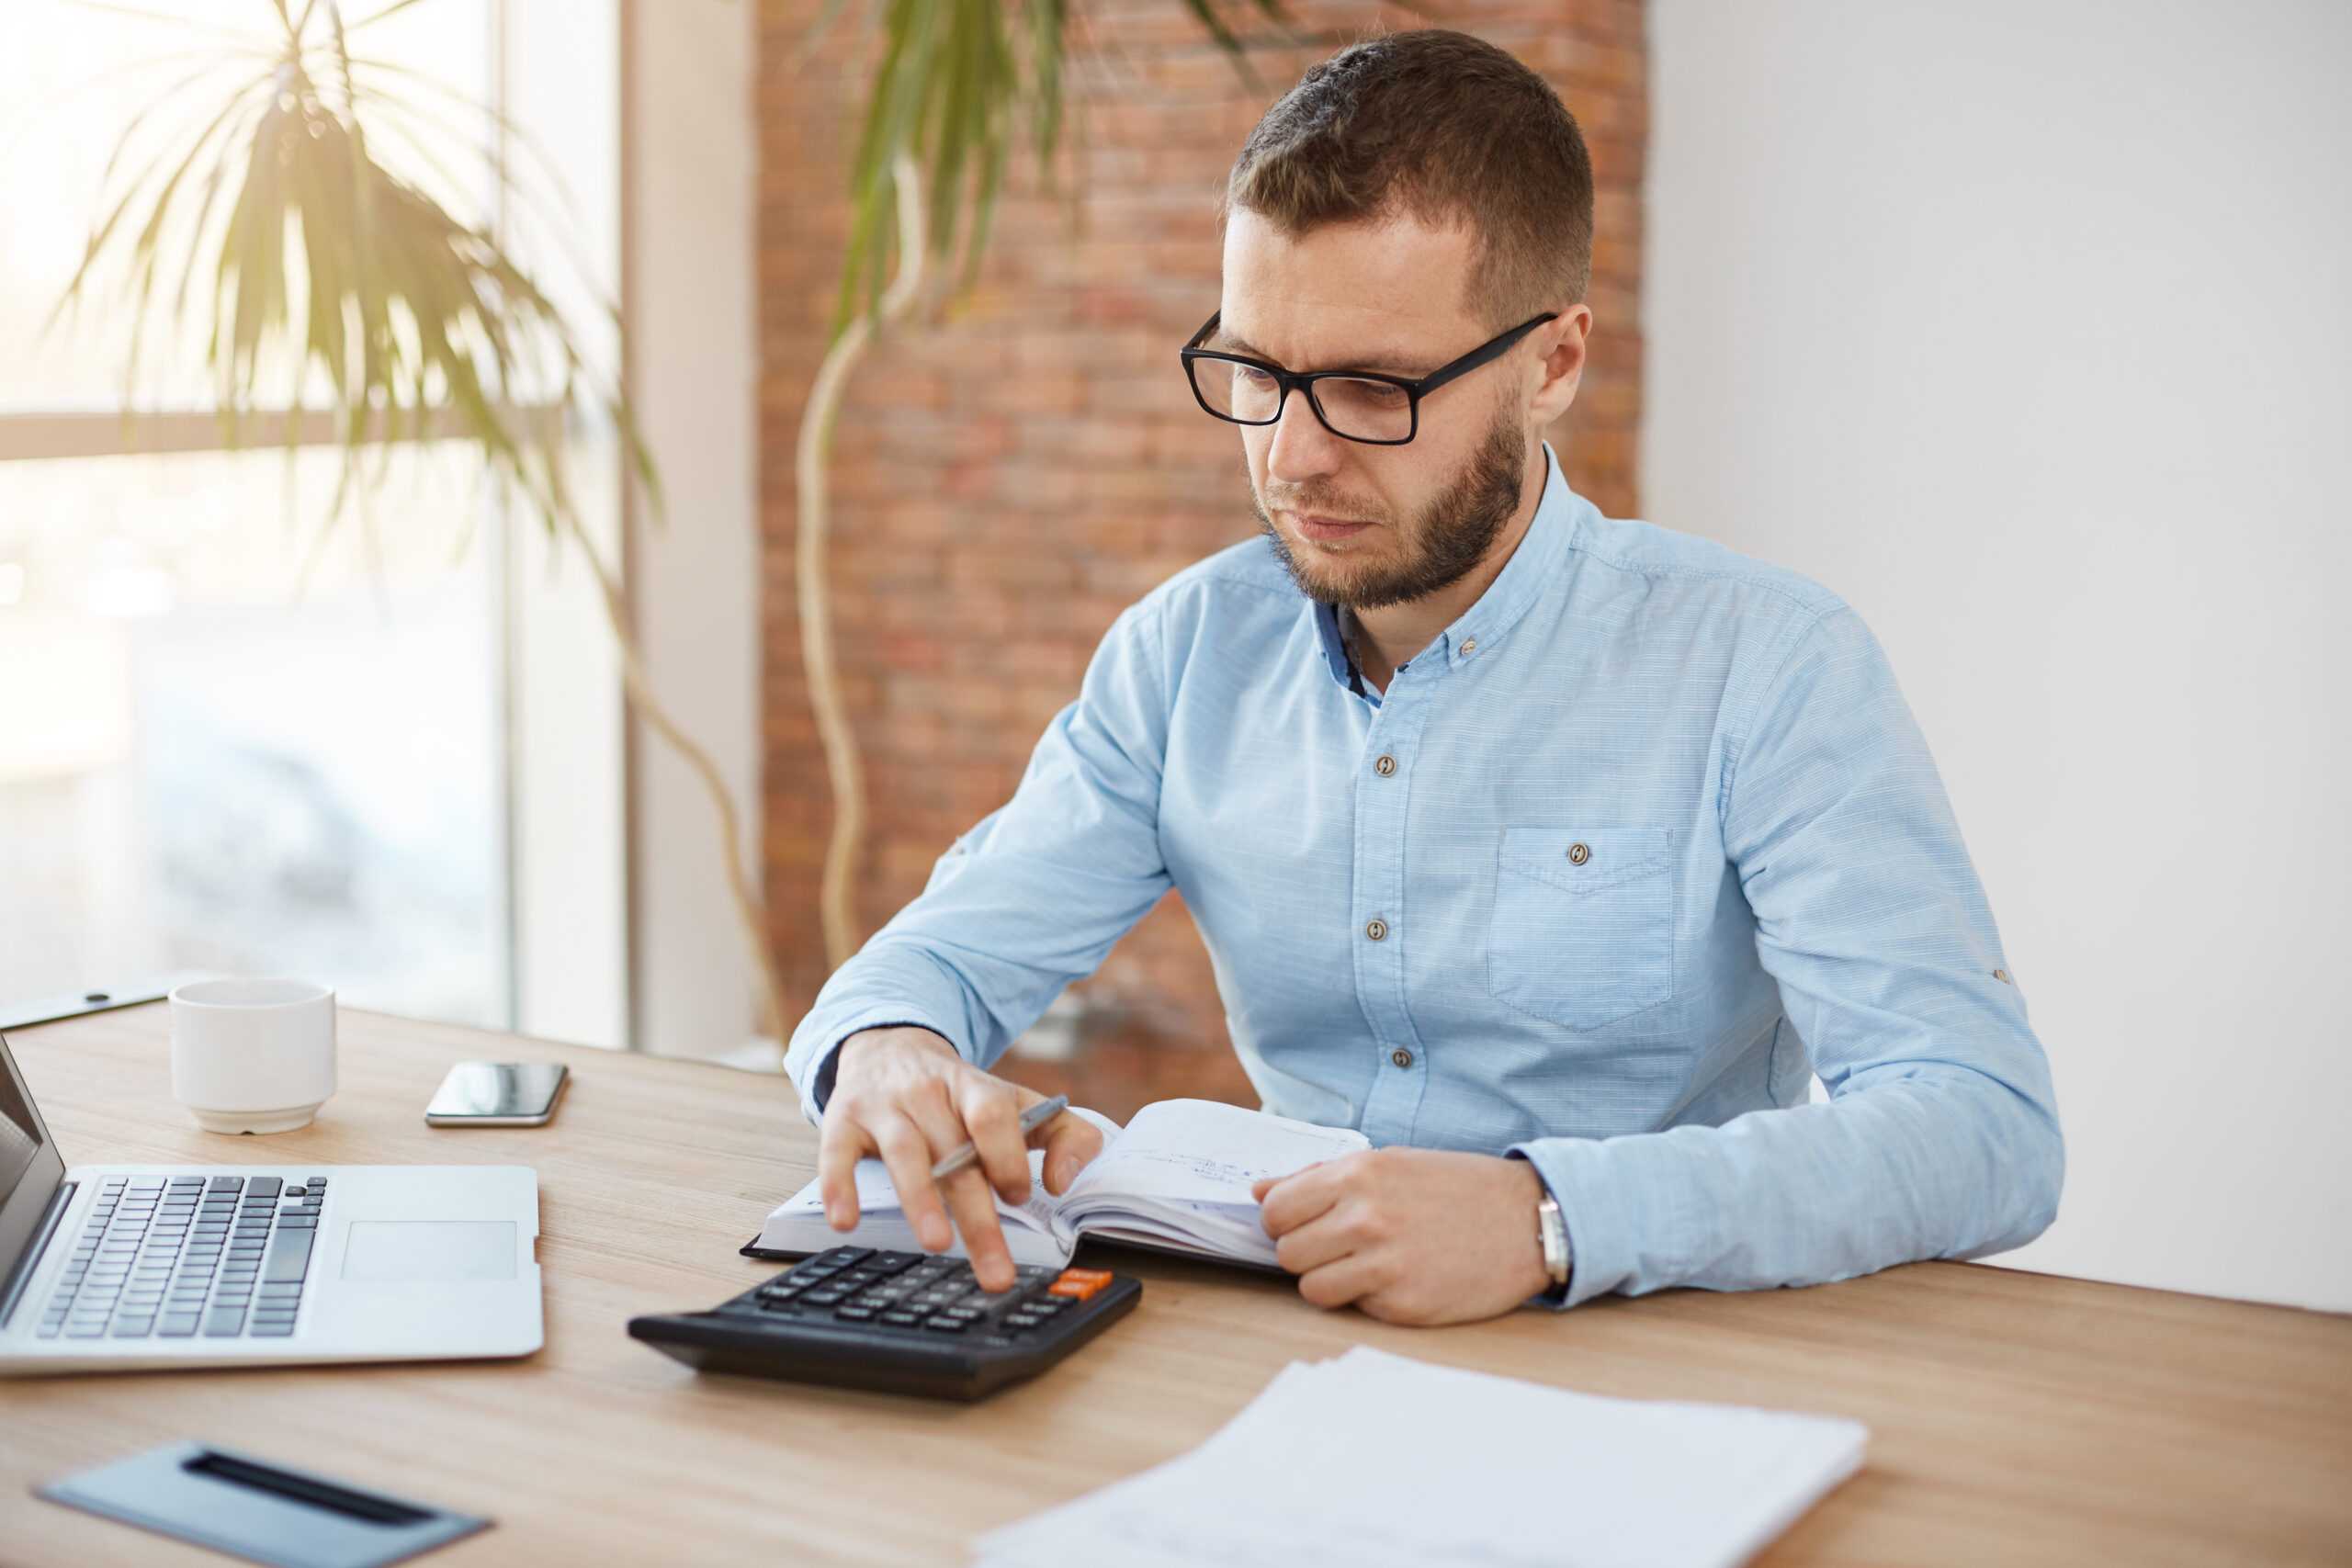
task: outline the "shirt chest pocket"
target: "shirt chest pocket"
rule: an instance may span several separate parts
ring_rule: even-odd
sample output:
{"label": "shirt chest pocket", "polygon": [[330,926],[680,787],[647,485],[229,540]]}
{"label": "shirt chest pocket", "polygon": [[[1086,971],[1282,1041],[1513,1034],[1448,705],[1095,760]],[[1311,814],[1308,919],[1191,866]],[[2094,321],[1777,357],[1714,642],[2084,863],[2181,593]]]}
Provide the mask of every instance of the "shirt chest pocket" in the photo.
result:
{"label": "shirt chest pocket", "polygon": [[1506,827],[1500,832],[1487,957],[1487,986],[1496,1000],[1573,1030],[1595,1030],[1665,1001],[1674,990],[1674,829]]}

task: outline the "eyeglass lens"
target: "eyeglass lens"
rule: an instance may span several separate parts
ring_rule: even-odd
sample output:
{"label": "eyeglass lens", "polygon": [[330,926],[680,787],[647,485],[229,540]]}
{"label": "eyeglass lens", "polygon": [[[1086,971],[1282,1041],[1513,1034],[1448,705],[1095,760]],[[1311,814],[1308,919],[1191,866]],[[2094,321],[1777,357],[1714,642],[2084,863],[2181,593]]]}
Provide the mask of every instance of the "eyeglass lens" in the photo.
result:
{"label": "eyeglass lens", "polygon": [[[1308,389],[1326,423],[1340,434],[1374,441],[1399,441],[1412,433],[1411,400],[1405,389],[1385,382],[1350,378],[1324,378],[1309,384]],[[1280,388],[1273,377],[1254,367],[1219,360],[1197,360],[1193,365],[1197,385],[1211,412],[1245,423],[1269,423],[1275,418]]]}

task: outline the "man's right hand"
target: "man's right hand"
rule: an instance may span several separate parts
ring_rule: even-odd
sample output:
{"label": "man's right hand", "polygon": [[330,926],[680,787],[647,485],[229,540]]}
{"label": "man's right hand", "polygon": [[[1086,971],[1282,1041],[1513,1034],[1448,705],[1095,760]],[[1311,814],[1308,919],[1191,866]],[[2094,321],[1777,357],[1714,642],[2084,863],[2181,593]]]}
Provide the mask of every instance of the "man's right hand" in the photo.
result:
{"label": "man's right hand", "polygon": [[[1008,1290],[1016,1279],[990,1190],[1015,1204],[1026,1201],[1030,1190],[1029,1145],[1045,1148],[1046,1190],[1059,1196],[1102,1147],[1101,1132],[1082,1118],[1065,1111],[1023,1138],[1017,1124],[1021,1111],[1045,1097],[972,1066],[939,1034],[917,1026],[890,1026],[853,1034],[838,1048],[833,1088],[822,1112],[819,1169],[824,1208],[832,1229],[847,1232],[859,1221],[854,1170],[858,1158],[876,1155],[886,1163],[909,1224],[926,1250],[941,1252],[951,1244],[950,1213],[983,1289]],[[932,1165],[967,1140],[977,1145],[978,1161],[934,1184]]]}

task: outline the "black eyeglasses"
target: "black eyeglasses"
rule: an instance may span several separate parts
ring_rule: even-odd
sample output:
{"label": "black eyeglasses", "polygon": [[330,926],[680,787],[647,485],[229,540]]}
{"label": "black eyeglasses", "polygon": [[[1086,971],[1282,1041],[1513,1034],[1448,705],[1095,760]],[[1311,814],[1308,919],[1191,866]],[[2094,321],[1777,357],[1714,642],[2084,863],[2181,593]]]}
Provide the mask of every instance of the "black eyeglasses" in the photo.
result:
{"label": "black eyeglasses", "polygon": [[1430,391],[1499,357],[1529,332],[1559,314],[1544,312],[1504,333],[1423,377],[1410,379],[1370,371],[1341,370],[1296,373],[1262,360],[1198,347],[1218,325],[1221,310],[1214,314],[1179,353],[1193,391],[1204,412],[1233,423],[1262,426],[1277,423],[1291,389],[1303,389],[1319,422],[1336,435],[1365,444],[1402,446],[1417,435],[1419,401]]}

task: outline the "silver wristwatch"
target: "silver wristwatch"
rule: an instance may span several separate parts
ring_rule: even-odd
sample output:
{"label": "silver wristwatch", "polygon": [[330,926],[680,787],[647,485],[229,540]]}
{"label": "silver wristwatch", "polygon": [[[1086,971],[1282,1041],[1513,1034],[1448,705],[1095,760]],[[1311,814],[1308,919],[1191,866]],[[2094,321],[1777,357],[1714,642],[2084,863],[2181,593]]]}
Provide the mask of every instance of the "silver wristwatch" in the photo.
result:
{"label": "silver wristwatch", "polygon": [[1550,1281],[1549,1294],[1563,1295],[1569,1280],[1571,1270],[1571,1254],[1563,1213],[1555,1197],[1547,1190],[1538,1201],[1537,1216],[1545,1269]]}

